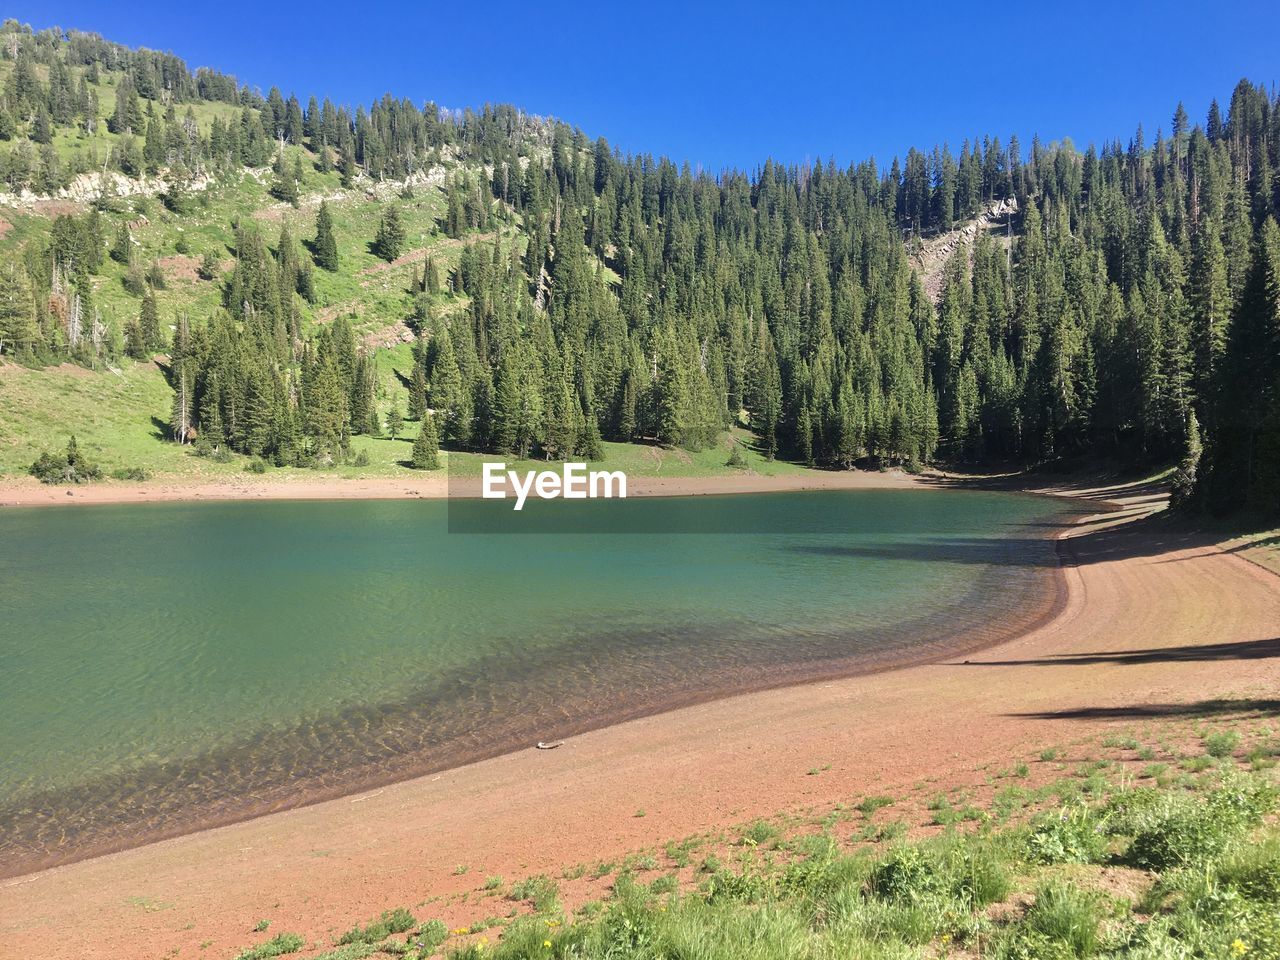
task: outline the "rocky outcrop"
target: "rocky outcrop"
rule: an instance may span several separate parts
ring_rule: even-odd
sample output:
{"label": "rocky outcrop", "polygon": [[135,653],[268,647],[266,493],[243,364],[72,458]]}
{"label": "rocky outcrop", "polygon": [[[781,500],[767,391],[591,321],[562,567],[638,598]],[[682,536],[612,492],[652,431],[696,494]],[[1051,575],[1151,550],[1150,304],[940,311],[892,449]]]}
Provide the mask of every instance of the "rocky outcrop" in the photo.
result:
{"label": "rocky outcrop", "polygon": [[[124,198],[140,196],[155,196],[167,193],[169,189],[169,181],[159,176],[146,176],[139,178],[131,178],[114,171],[79,174],[67,186],[48,194],[38,194],[28,189],[17,192],[0,192],[0,205],[18,208],[34,208],[40,203],[52,201],[87,205],[105,195],[112,195]],[[210,177],[202,175],[190,180],[184,185],[186,189],[197,191],[207,189],[212,181]]]}
{"label": "rocky outcrop", "polygon": [[1008,198],[994,202],[975,217],[956,229],[939,234],[912,245],[909,249],[912,263],[919,272],[927,294],[934,303],[938,303],[941,293],[944,268],[951,255],[962,245],[967,246],[971,256],[975,239],[980,231],[991,231],[1005,227],[1017,210],[1017,198]]}

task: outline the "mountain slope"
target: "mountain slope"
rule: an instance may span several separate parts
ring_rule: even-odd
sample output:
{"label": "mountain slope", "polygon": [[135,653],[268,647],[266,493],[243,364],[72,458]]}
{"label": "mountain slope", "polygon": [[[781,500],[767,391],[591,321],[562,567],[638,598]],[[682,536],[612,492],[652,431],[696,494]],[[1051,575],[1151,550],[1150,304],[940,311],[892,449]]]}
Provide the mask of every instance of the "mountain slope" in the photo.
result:
{"label": "mountain slope", "polygon": [[[959,152],[910,150],[889,168],[763,165],[756,174],[697,175],[665,159],[626,156],[570,127],[503,107],[452,113],[387,97],[355,112],[316,97],[263,96],[214,71],[190,71],[175,57],[115,45],[89,34],[30,31],[10,22],[0,45],[0,137],[10,137],[2,172],[10,193],[0,281],[0,357],[36,366],[72,362],[99,371],[161,356],[174,397],[166,439],[198,455],[258,458],[284,468],[356,465],[360,438],[428,415],[447,450],[517,456],[598,458],[606,441],[701,449],[723,443],[727,428],[745,424],[760,455],[825,466],[1043,460],[1087,454],[1183,464],[1180,492],[1215,507],[1280,508],[1279,319],[1280,108],[1266,90],[1241,80],[1225,113],[1215,104],[1201,127],[1177,108],[1172,136],[1089,149],[973,139]],[[92,195],[90,171],[118,172],[150,185],[137,196]]]}

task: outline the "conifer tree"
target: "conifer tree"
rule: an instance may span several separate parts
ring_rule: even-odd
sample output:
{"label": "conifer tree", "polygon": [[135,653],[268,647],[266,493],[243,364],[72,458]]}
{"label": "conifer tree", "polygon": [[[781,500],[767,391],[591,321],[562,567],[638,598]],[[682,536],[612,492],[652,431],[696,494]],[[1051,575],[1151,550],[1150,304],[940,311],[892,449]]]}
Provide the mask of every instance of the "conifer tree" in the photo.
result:
{"label": "conifer tree", "polygon": [[405,231],[400,216],[398,208],[393,204],[388,206],[383,215],[376,235],[373,242],[373,249],[376,255],[389,262],[397,259],[403,252],[405,241]]}
{"label": "conifer tree", "polygon": [[160,329],[158,310],[154,291],[149,289],[143,299],[138,319],[138,334],[144,357],[164,348],[165,342]]}
{"label": "conifer tree", "polygon": [[126,265],[131,263],[133,256],[133,242],[127,223],[121,222],[117,230],[110,254],[111,258],[117,262]]}
{"label": "conifer tree", "polygon": [[38,334],[35,319],[35,309],[30,282],[24,268],[12,262],[0,262],[0,355],[13,355],[28,358],[34,351]]}
{"label": "conifer tree", "polygon": [[387,430],[388,434],[393,440],[397,439],[403,427],[403,421],[397,397],[393,397],[391,406],[387,415]]}
{"label": "conifer tree", "polygon": [[412,451],[412,464],[415,469],[434,470],[439,468],[439,440],[433,414],[428,413],[423,419],[421,428],[418,436],[415,440]]}
{"label": "conifer tree", "polygon": [[316,265],[330,272],[336,272],[339,268],[338,253],[331,215],[326,202],[322,201],[316,218],[316,236],[313,244],[314,258]]}

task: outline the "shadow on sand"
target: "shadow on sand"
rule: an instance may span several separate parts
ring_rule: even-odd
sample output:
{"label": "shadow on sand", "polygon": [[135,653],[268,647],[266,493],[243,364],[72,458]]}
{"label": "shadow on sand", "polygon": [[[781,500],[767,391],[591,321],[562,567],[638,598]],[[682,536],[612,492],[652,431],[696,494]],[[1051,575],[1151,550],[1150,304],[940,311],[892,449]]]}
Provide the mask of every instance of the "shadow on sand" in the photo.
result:
{"label": "shadow on sand", "polygon": [[1280,657],[1280,637],[1267,639],[1200,645],[1191,645],[1111,652],[1086,652],[1057,654],[1042,658],[1011,660],[967,661],[948,665],[977,667],[1004,666],[1065,666],[1099,664],[1127,665],[1178,662],[1199,662],[1241,660],[1256,660]]}
{"label": "shadow on sand", "polygon": [[1159,718],[1200,718],[1236,715],[1241,719],[1280,715],[1280,699],[1214,699],[1181,703],[1159,703],[1077,708],[1068,710],[1006,714],[1011,717],[1050,720],[1093,720]]}

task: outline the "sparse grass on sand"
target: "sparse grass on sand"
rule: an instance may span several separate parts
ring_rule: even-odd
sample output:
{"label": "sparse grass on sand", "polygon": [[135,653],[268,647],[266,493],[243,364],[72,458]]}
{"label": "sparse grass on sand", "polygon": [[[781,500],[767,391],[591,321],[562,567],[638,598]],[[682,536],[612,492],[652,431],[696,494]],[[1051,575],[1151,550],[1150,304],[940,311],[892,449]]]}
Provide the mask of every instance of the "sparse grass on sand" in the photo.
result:
{"label": "sparse grass on sand", "polygon": [[[1019,766],[1016,785],[1004,771],[977,785],[937,792],[937,783],[901,797],[872,795],[820,815],[782,816],[632,854],[615,863],[566,869],[560,882],[540,874],[509,886],[507,917],[482,916],[449,929],[439,918],[423,923],[401,908],[344,934],[334,947],[311,945],[322,960],[350,960],[380,953],[420,958],[524,960],[543,957],[624,960],[672,957],[771,959],[989,957],[999,960],[1071,960],[1075,958],[1280,958],[1280,828],[1274,818],[1278,794],[1274,773],[1280,742],[1271,728],[1223,723],[1206,726],[1170,722],[1162,732],[1160,753],[1168,761],[1200,749],[1209,766],[1156,781],[1145,775],[1134,737],[1085,741],[1044,753],[1071,756],[1073,771],[1042,761]],[[481,888],[449,898],[446,911],[491,909],[503,882],[491,876]],[[979,814],[930,824],[929,813],[962,806]],[[273,957],[279,936],[241,954],[242,958]],[[889,806],[903,810],[912,822],[877,816]]]}

